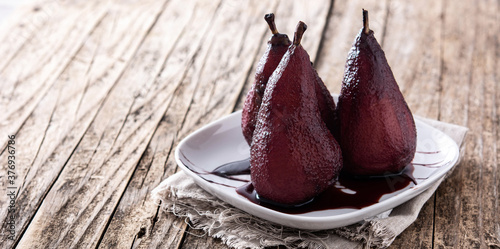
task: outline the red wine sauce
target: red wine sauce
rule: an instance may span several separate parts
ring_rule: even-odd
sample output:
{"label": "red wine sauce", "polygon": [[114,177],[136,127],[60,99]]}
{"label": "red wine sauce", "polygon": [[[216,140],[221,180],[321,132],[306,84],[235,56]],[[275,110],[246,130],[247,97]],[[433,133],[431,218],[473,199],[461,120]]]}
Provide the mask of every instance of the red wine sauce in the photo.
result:
{"label": "red wine sauce", "polygon": [[412,175],[414,168],[410,163],[401,174],[381,177],[359,178],[343,175],[339,176],[338,183],[332,186],[309,202],[309,203],[291,208],[274,205],[268,203],[264,200],[260,199],[251,182],[236,189],[237,193],[251,201],[262,206],[281,212],[291,214],[297,214],[332,209],[348,208],[359,209],[378,203],[380,199],[383,195],[395,192],[403,189],[412,184],[415,185],[416,181]]}
{"label": "red wine sauce", "polygon": [[224,177],[235,175],[251,174],[250,173],[250,165],[249,160],[248,158],[243,160],[227,163],[218,167],[211,172],[211,173],[219,176]]}
{"label": "red wine sauce", "polygon": [[[418,184],[413,176],[414,169],[414,164],[409,164],[400,174],[377,177],[367,177],[359,178],[341,174],[338,179],[338,182],[330,187],[325,191],[303,205],[298,205],[291,208],[269,203],[265,199],[259,198],[251,182],[235,189],[237,193],[251,201],[257,204],[280,212],[291,214],[298,214],[316,211],[345,208],[360,209],[378,203],[383,195],[392,193]],[[202,174],[210,174],[225,178],[232,179],[234,175],[250,174],[250,166],[249,159],[233,162],[222,165],[210,172],[205,172]],[[204,179],[210,182],[229,187],[233,187],[212,180]],[[433,154],[438,152],[418,152]],[[435,165],[429,164],[425,166],[431,167]],[[424,166],[419,164],[415,165]]]}

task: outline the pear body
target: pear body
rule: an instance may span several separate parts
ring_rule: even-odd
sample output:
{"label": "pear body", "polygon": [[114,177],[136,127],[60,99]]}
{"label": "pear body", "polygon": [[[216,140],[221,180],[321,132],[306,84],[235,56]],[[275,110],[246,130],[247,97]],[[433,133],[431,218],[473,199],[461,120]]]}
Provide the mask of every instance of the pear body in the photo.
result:
{"label": "pear body", "polygon": [[[241,125],[243,134],[245,139],[250,146],[252,138],[257,120],[257,116],[262,100],[267,83],[269,78],[277,67],[288,48],[290,43],[291,43],[286,35],[282,34],[274,34],[269,41],[267,49],[259,61],[256,71],[254,82],[246,96],[242,112],[242,120]],[[336,105],[330,93],[321,78],[315,72],[316,83],[315,87],[318,98],[317,98],[321,116],[328,128],[333,134],[336,127]]]}
{"label": "pear body", "polygon": [[366,34],[362,29],[356,38],[347,59],[344,77],[337,107],[340,126],[340,144],[342,149],[344,164],[343,171],[355,175],[381,175],[398,173],[404,169],[413,159],[416,147],[416,129],[412,114],[400,91],[384,53],[371,30]]}
{"label": "pear body", "polygon": [[323,96],[318,89],[317,73],[311,65],[307,52],[299,45],[291,45],[273,74],[269,80],[258,115],[257,122],[252,141],[250,160],[252,182],[260,198],[285,205],[294,205],[303,203],[313,198],[334,183],[342,166],[342,158],[340,147],[322,119],[318,99]]}
{"label": "pear body", "polygon": [[335,103],[332,96],[322,80],[313,68],[315,74],[316,82],[316,95],[318,98],[318,104],[322,120],[333,135],[337,139],[339,131],[338,126],[336,107]]}
{"label": "pear body", "polygon": [[270,77],[280,62],[283,56],[291,43],[288,37],[283,34],[274,34],[268,42],[267,48],[260,60],[257,66],[254,82],[246,96],[242,112],[242,116],[241,125],[243,134],[245,139],[250,146],[252,139],[257,119],[257,115],[260,108],[266,86]]}

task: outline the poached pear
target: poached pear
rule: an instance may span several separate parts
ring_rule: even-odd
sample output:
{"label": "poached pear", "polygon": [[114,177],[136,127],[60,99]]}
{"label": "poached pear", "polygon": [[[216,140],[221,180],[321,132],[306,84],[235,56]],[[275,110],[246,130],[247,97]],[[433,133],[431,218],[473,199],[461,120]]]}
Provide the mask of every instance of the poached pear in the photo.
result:
{"label": "poached pear", "polygon": [[414,156],[416,147],[416,128],[412,114],[400,90],[385,56],[384,52],[374,36],[374,32],[369,29],[368,18],[368,12],[363,9],[363,27],[358,34],[348,55],[341,91],[337,108],[340,127],[340,142],[344,163],[343,172],[354,175],[383,175],[399,173],[411,162]]}
{"label": "poached pear", "polygon": [[303,22],[299,22],[292,45],[287,50],[278,66],[269,79],[259,111],[250,151],[251,179],[257,193],[261,200],[288,206],[298,205],[307,202],[323,191],[335,182],[342,166],[342,157],[339,145],[329,130],[322,118],[318,99],[325,97],[318,89],[318,76],[310,61],[310,57],[300,44],[302,36],[307,27]]}
{"label": "poached pear", "polygon": [[279,33],[275,26],[274,17],[274,13],[265,14],[265,19],[268,24],[272,34],[271,38],[269,39],[267,48],[265,52],[258,63],[255,75],[255,80],[246,96],[242,112],[242,116],[241,125],[243,134],[245,139],[250,146],[252,138],[255,128],[256,120],[259,109],[261,105],[263,95],[270,76],[274,71],[280,62],[283,56],[291,43],[287,35]]}
{"label": "poached pear", "polygon": [[[274,13],[265,15],[265,19],[268,24],[272,34],[271,38],[269,39],[267,48],[260,60],[257,66],[254,82],[250,90],[246,96],[242,112],[241,126],[244,137],[248,144],[251,145],[253,135],[257,119],[257,115],[260,107],[266,86],[271,75],[277,67],[291,42],[286,34],[279,33],[274,22]],[[336,111],[335,103],[330,93],[321,79],[316,72],[316,88],[321,116],[329,129],[333,133],[335,129]]]}

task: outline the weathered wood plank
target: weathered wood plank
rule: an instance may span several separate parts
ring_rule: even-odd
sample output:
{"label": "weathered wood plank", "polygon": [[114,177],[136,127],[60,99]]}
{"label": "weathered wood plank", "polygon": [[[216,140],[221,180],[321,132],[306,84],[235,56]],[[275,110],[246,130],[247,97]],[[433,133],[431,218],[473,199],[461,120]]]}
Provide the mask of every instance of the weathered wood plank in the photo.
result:
{"label": "weathered wood plank", "polygon": [[[163,117],[122,198],[99,246],[104,248],[115,247],[123,248],[128,247],[175,247],[180,241],[186,225],[184,221],[165,214],[158,210],[158,204],[151,201],[150,196],[151,190],[165,178],[174,173],[177,167],[173,158],[174,145],[178,142],[177,134],[182,126],[186,113],[189,109],[191,100],[198,84],[204,80],[199,77],[204,69],[205,60],[210,50],[210,40],[218,33],[213,30],[213,21],[219,14],[220,2],[193,1],[182,4],[180,0],[168,3],[166,9],[151,32],[151,37],[144,42],[152,49],[158,50],[159,46],[153,43],[149,44],[149,40],[157,40],[167,44],[160,47],[169,47],[170,52],[161,54],[165,62],[156,81],[178,86],[169,99],[168,106]],[[172,33],[172,29],[178,29],[177,38],[168,40],[164,38],[165,34]],[[186,7],[191,12],[185,12]]]}
{"label": "weathered wood plank", "polygon": [[467,138],[463,162],[437,192],[436,205],[435,246],[439,248],[492,248],[499,247],[498,220],[498,195],[496,179],[498,179],[496,137],[498,133],[498,115],[495,110],[496,102],[496,90],[498,83],[497,73],[498,68],[495,64],[498,59],[493,51],[498,51],[498,36],[487,31],[493,29],[498,29],[498,2],[490,1],[478,3],[465,2],[459,3],[446,1],[444,18],[445,24],[443,59],[444,66],[443,87],[440,110],[440,119],[468,126],[470,130]]}
{"label": "weathered wood plank", "polygon": [[[0,71],[3,71],[11,63],[14,58],[19,59],[18,54],[23,50],[30,49],[27,47],[42,47],[41,40],[45,41],[47,47],[54,45],[58,42],[58,39],[48,39],[49,31],[54,32],[54,24],[59,25],[61,21],[65,21],[66,25],[60,28],[59,32],[64,33],[69,31],[75,24],[74,23],[82,12],[79,13],[74,10],[87,8],[97,2],[95,1],[83,3],[56,1],[39,1],[31,4],[23,5],[19,6],[9,18],[2,23],[2,28],[0,31],[0,42],[6,46],[0,47]],[[42,55],[41,54],[30,54],[33,57]],[[28,53],[24,56],[30,56]]]}
{"label": "weathered wood plank", "polygon": [[[90,1],[83,4],[77,4],[59,5],[47,21],[46,27],[39,27],[30,23],[26,25],[36,30],[26,43],[15,52],[15,56],[10,60],[8,65],[0,71],[0,78],[2,82],[2,90],[0,94],[0,111],[3,117],[0,123],[0,130],[13,134],[16,133],[59,76],[63,72],[82,45],[88,35],[105,15],[103,4],[98,1]],[[7,40],[5,47],[10,47],[10,44],[20,42],[15,38]],[[5,148],[6,138],[2,136],[0,140],[0,148]],[[61,23],[68,24],[61,27]]]}
{"label": "weathered wood plank", "polygon": [[[442,91],[440,99],[440,107],[439,118],[444,121],[452,122],[462,125],[468,125],[468,110],[470,105],[467,94],[470,90],[471,69],[475,40],[475,26],[477,15],[467,13],[476,11],[475,4],[465,2],[459,3],[453,3],[446,1],[444,7],[443,20],[443,42],[442,61],[443,65],[442,86]],[[467,247],[472,248],[474,243],[476,248],[480,246],[475,239],[480,237],[475,224],[476,218],[472,217],[472,207],[476,202],[474,196],[469,200],[463,198],[469,187],[465,184],[471,184],[475,189],[477,176],[469,174],[477,164],[472,161],[474,147],[478,145],[476,130],[479,127],[470,127],[471,129],[466,140],[467,145],[463,161],[455,170],[454,174],[449,177],[436,192],[435,228],[434,243],[435,248],[464,248],[464,242],[471,243]],[[464,222],[471,226],[469,229],[464,229]]]}
{"label": "weathered wood plank", "polygon": [[[58,142],[68,141],[62,137],[66,134],[59,129],[69,132],[68,125],[68,119],[77,117],[68,114],[66,110],[70,110],[72,105],[68,106],[64,105],[62,93],[78,91],[83,88],[75,88],[71,84],[67,84],[67,75],[57,79],[47,95],[42,98],[30,118],[23,124],[24,130],[16,134],[17,151],[16,160],[17,167],[15,171],[17,176],[15,183],[17,190],[17,199],[15,239],[18,239],[22,232],[24,230],[44,195],[47,187],[53,179],[58,173],[57,167],[44,169],[47,171],[54,170],[52,174],[54,177],[45,179],[40,182],[33,182],[31,186],[40,191],[26,191],[25,185],[27,177],[30,180],[40,165],[40,160],[48,161],[57,159],[47,154]],[[8,204],[4,198],[0,198],[1,207],[0,212],[0,216],[2,220],[2,234],[7,234],[5,223],[7,219],[7,208]],[[79,76],[86,72],[81,70],[82,63],[75,63],[64,72],[67,74],[73,69],[74,76]],[[4,249],[14,241],[11,240],[2,240],[0,243]],[[1,194],[5,195],[7,181],[1,181]],[[61,154],[70,155],[73,149],[68,149]],[[0,155],[1,160],[6,162],[7,158],[7,154]],[[2,138],[7,137],[7,130],[1,130],[4,131]],[[2,164],[2,170],[7,170],[6,165]],[[74,145],[78,142],[79,138],[74,138]],[[81,73],[76,72],[75,68],[80,69]],[[17,132],[12,130],[10,134],[14,134]],[[77,118],[87,118],[83,115]],[[98,20],[101,16],[95,16]],[[32,174],[28,176],[30,169]],[[79,49],[83,52],[86,49]],[[67,157],[62,160],[66,161]]]}
{"label": "weathered wood plank", "polygon": [[[4,68],[34,34],[37,30],[29,25],[35,26],[34,20],[40,20],[40,12],[34,11],[34,7],[31,5],[25,5],[21,6],[18,6],[16,10],[0,24],[0,44],[9,44],[9,46],[0,46],[0,58],[3,58],[0,64],[0,73]],[[36,26],[43,26],[43,21],[48,17],[45,13],[41,21],[36,22]]]}
{"label": "weathered wood plank", "polygon": [[[102,22],[87,40],[84,46],[60,77],[44,98],[57,100],[57,106],[54,110],[47,129],[39,132],[49,138],[38,144],[26,145],[40,150],[37,155],[32,158],[33,162],[29,172],[25,177],[26,181],[18,198],[18,203],[24,203],[22,213],[23,226],[27,225],[45,195],[72,154],[76,146],[92,121],[109,91],[121,75],[129,60],[136,50],[155,18],[154,12],[149,12],[143,7],[138,8],[137,11],[131,11],[125,6],[109,6],[106,22]],[[43,110],[46,106],[40,105],[37,109]],[[136,17],[131,19],[123,18],[123,16]],[[89,146],[86,150],[94,148],[96,146]],[[29,129],[26,133],[34,134]],[[21,129],[20,134],[26,132]],[[40,118],[35,115],[33,119]],[[76,85],[68,84],[69,81]]]}
{"label": "weathered wood plank", "polygon": [[[106,43],[102,44],[106,38],[105,34],[114,34],[118,32],[110,26],[98,27],[87,40],[85,44],[77,54],[78,60],[74,60],[56,81],[54,85],[36,108],[19,133],[17,138],[20,143],[20,151],[18,159],[23,167],[18,168],[19,181],[23,184],[22,179],[30,181],[37,171],[39,167],[48,161],[57,165],[54,161],[63,160],[58,162],[62,166],[78,142],[80,138],[77,134],[83,133],[87,128],[100,104],[113,84],[119,76],[124,67],[124,63],[120,62],[117,58],[111,58],[105,54],[113,51],[114,43],[126,40],[123,36],[112,39],[107,39]],[[130,57],[133,52],[121,49],[115,53],[122,54],[124,58]],[[58,174],[60,166],[45,169],[54,171],[54,178]],[[59,146],[65,148],[54,154],[54,146]],[[130,30],[130,26],[126,25],[126,29],[121,28],[122,34]],[[72,139],[73,146],[62,146]],[[31,175],[27,176],[27,170],[31,170]],[[111,22],[115,17],[109,16]],[[66,155],[61,158],[60,153]],[[71,76],[76,78],[70,81]],[[48,137],[45,141],[44,137]],[[34,192],[30,194],[38,194]]]}
{"label": "weathered wood plank", "polygon": [[[478,134],[480,148],[475,156],[479,164],[472,169],[477,172],[477,192],[468,194],[463,197],[475,196],[477,202],[477,225],[480,247],[489,248],[500,248],[500,209],[499,205],[500,195],[498,185],[500,173],[497,157],[498,151],[497,143],[498,139],[499,119],[496,109],[498,105],[497,90],[500,83],[498,61],[500,38],[493,30],[500,30],[500,3],[496,1],[485,1],[476,4],[478,8],[478,19],[476,32],[474,56],[472,62],[472,69],[471,90],[469,94],[469,101],[470,105],[468,126]],[[470,225],[464,228],[470,230]]]}
{"label": "weathered wood plank", "polygon": [[[493,206],[494,210],[490,211],[491,215],[485,230],[486,233],[487,243],[492,243],[496,244],[497,248],[500,248],[500,171],[499,167],[500,161],[500,72],[500,64],[499,60],[500,50],[500,39],[497,35],[496,38],[492,38],[497,45],[494,50],[497,56],[492,59],[494,59],[493,63],[494,77],[495,83],[493,89],[495,90],[488,90],[488,93],[495,93],[487,96],[489,100],[493,99],[491,107],[492,108],[490,125],[495,141],[490,145],[490,149],[494,155],[493,154],[490,164],[493,169],[490,175],[484,174],[485,179],[490,178],[494,181],[490,184],[491,188],[483,192],[486,195],[493,193],[496,199]],[[500,8],[497,4],[496,17],[491,19],[495,21],[498,30],[498,25],[500,22],[500,16],[499,14]],[[487,208],[483,208],[484,211],[488,212]],[[495,248],[492,244],[490,247]]]}

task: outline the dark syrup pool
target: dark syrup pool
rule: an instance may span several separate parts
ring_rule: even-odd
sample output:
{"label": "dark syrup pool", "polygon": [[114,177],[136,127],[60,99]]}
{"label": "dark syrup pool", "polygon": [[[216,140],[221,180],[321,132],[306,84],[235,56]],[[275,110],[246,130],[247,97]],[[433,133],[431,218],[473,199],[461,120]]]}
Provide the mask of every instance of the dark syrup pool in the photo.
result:
{"label": "dark syrup pool", "polygon": [[[345,208],[360,209],[378,203],[382,196],[415,186],[417,183],[413,175],[414,169],[414,164],[409,164],[400,174],[375,177],[366,177],[358,178],[343,174],[339,176],[337,183],[328,188],[328,189],[307,203],[293,207],[276,205],[263,199],[259,198],[251,182],[234,177],[238,175],[245,175],[250,173],[250,166],[249,159],[227,163],[218,167],[212,171],[198,172],[189,166],[190,169],[201,176],[207,174],[216,175],[224,178],[246,182],[243,186],[236,188],[236,192],[250,201],[254,203],[276,211],[291,214],[301,214],[316,211]],[[234,187],[203,178],[212,183],[234,188]],[[415,164],[419,166],[433,167],[433,164]],[[440,152],[416,152],[426,154],[434,154]],[[187,161],[184,165],[188,162],[193,166],[191,162]]]}
{"label": "dark syrup pool", "polygon": [[[316,211],[334,209],[347,208],[360,209],[378,203],[381,197],[386,194],[392,193],[413,186],[417,183],[413,177],[414,166],[410,164],[400,174],[381,177],[375,177],[357,178],[350,176],[341,174],[338,179],[337,183],[333,185],[310,201],[305,204],[292,207],[286,207],[274,204],[259,198],[251,182],[240,187],[236,188],[236,192],[252,202],[276,211],[291,214],[299,214]],[[248,174],[250,165],[247,159],[246,164],[242,161],[238,161],[237,164],[224,164],[210,173],[223,177],[231,178],[232,175]],[[232,174],[223,174],[222,172],[229,172]]]}

